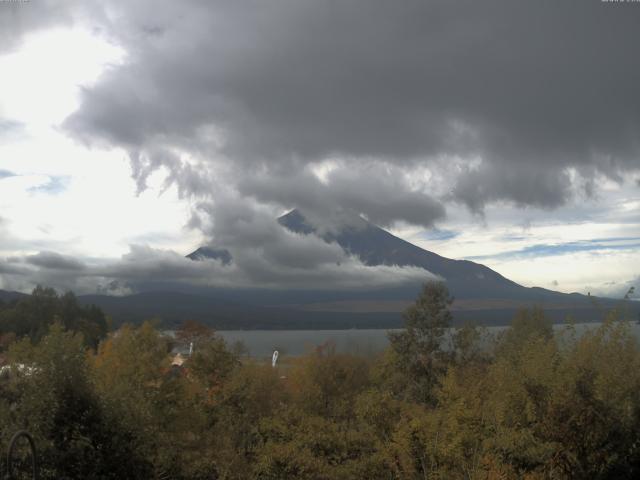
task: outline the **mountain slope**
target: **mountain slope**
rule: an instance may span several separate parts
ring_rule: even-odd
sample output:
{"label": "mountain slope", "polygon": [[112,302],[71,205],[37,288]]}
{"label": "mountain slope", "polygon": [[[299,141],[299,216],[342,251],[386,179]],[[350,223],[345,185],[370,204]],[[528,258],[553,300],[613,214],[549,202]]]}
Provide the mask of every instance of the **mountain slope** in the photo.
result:
{"label": "mountain slope", "polygon": [[351,222],[345,227],[320,233],[304,216],[299,210],[293,210],[278,219],[280,224],[294,232],[306,235],[317,234],[329,242],[336,242],[346,251],[359,257],[362,262],[369,266],[382,265],[413,266],[421,267],[443,278],[447,283],[452,294],[459,298],[526,298],[546,296],[555,293],[541,289],[532,290],[524,287],[504,277],[486,266],[465,260],[452,260],[416,246],[360,218],[361,222]]}
{"label": "mountain slope", "polygon": [[186,257],[192,260],[196,260],[211,259],[220,260],[223,265],[227,265],[231,263],[232,257],[229,251],[225,249],[214,249],[210,247],[204,246],[199,248],[193,252],[187,255]]}
{"label": "mountain slope", "polygon": [[[316,235],[328,242],[335,242],[350,254],[356,256],[364,263],[371,266],[382,265],[412,266],[423,268],[443,279],[455,299],[452,308],[455,320],[494,324],[508,324],[517,308],[538,305],[543,307],[554,321],[562,321],[570,314],[582,321],[602,320],[605,311],[619,303],[609,299],[596,299],[578,294],[566,294],[536,287],[530,288],[517,284],[484,265],[469,261],[449,259],[414,245],[372,224],[353,212],[340,212],[329,219],[321,218],[315,223],[308,220],[297,208],[277,219],[284,228],[301,235]],[[401,287],[354,291],[336,290],[310,291],[240,290],[226,291],[223,295],[241,303],[280,309],[283,318],[291,318],[288,312],[297,311],[304,315],[324,315],[325,320],[346,314],[359,316],[357,321],[350,319],[360,325],[367,324],[367,316],[384,315],[384,322],[391,321],[393,325],[400,323],[400,313],[416,298],[420,285],[408,285]],[[200,249],[187,257],[197,259],[208,258],[198,254]],[[640,308],[640,304],[630,304],[631,311]]]}

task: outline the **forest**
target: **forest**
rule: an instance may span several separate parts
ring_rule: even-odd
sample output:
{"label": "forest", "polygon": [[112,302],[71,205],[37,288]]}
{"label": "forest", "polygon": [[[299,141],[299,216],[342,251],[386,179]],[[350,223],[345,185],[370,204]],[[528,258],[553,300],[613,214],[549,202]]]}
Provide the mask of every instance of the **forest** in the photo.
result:
{"label": "forest", "polygon": [[[58,295],[53,289],[38,287],[31,296],[0,304],[0,447],[4,453],[12,433],[25,428],[36,441],[41,479],[574,479],[639,478],[640,464],[640,348],[622,308],[611,311],[599,326],[579,334],[571,322],[555,332],[539,307],[520,311],[508,329],[494,337],[471,325],[451,330],[450,295],[443,283],[427,283],[415,303],[404,313],[405,329],[389,335],[389,348],[381,355],[361,356],[337,353],[331,344],[321,345],[300,358],[283,356],[275,369],[267,359],[251,358],[203,325],[186,320],[174,338],[164,335],[152,321],[111,330],[109,320],[97,307],[80,307],[72,293]],[[172,348],[193,343],[194,351],[181,366],[172,365]]]}

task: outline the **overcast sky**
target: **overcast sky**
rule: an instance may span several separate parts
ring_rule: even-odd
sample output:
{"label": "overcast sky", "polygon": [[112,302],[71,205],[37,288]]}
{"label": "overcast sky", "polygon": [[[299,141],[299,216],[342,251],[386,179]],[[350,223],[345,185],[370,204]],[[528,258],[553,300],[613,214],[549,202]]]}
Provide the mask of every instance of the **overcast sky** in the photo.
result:
{"label": "overcast sky", "polygon": [[[522,284],[560,290],[620,295],[640,278],[640,2],[567,1],[363,1],[282,0],[233,2],[137,0],[104,2],[32,0],[0,3],[0,288],[28,290],[38,281],[76,290],[127,293],[131,282],[151,275],[201,284],[285,286],[373,285],[424,275],[411,269],[384,268],[373,273],[334,245],[289,234],[273,222],[277,216],[297,206],[321,219],[340,209],[352,210],[409,241],[445,256],[475,260]],[[196,265],[181,258],[203,243],[231,249],[235,263]]]}

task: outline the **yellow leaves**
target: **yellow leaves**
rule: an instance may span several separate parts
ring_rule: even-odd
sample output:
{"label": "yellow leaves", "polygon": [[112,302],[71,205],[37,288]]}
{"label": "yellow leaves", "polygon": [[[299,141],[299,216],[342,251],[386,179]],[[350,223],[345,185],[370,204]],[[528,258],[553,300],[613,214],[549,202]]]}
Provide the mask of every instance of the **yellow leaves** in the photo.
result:
{"label": "yellow leaves", "polygon": [[353,404],[353,398],[369,384],[369,366],[365,359],[348,355],[330,353],[309,355],[300,360],[289,373],[287,383],[293,399],[298,405],[311,413],[335,416],[342,416],[351,414]]}
{"label": "yellow leaves", "polygon": [[[167,342],[151,325],[124,327],[104,341],[95,355],[87,354],[80,338],[55,327],[38,348],[25,341],[12,346],[12,358],[49,363],[58,377],[38,379],[52,390],[60,379],[71,385],[89,371],[93,382],[90,386],[100,396],[101,408],[119,422],[138,453],[160,470],[185,478],[266,479],[300,478],[317,479],[516,479],[616,478],[617,471],[629,472],[640,460],[638,433],[640,425],[640,351],[626,324],[611,321],[581,337],[570,330],[559,339],[548,335],[545,324],[526,316],[515,329],[501,337],[495,350],[477,351],[477,334],[468,329],[457,344],[464,355],[450,356],[433,389],[434,401],[426,404],[406,394],[409,377],[398,370],[398,353],[390,349],[377,360],[337,354],[328,347],[274,369],[269,364],[250,360],[240,361],[217,336],[196,328],[200,344],[186,365],[187,374],[167,375]],[[56,398],[38,405],[61,407],[65,402]]]}
{"label": "yellow leaves", "polygon": [[298,445],[290,444],[271,443],[266,446],[263,454],[259,458],[256,467],[257,478],[266,480],[309,479],[317,480],[334,478],[327,467],[322,461],[312,454],[308,448],[302,448]]}

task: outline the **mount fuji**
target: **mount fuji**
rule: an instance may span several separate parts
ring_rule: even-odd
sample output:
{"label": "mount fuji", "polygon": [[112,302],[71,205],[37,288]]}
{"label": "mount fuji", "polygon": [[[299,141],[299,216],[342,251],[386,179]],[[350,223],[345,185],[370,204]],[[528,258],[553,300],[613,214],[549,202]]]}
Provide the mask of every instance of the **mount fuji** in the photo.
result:
{"label": "mount fuji", "polygon": [[[469,321],[493,325],[508,324],[517,309],[536,305],[542,307],[550,318],[558,322],[563,321],[570,315],[581,321],[601,320],[605,311],[616,304],[611,299],[596,299],[575,293],[567,294],[537,287],[524,287],[484,265],[470,261],[450,259],[412,244],[369,222],[353,212],[338,212],[329,219],[308,217],[301,210],[295,209],[277,219],[279,224],[290,231],[303,236],[317,236],[329,243],[336,243],[348,254],[357,257],[365,266],[408,266],[422,268],[444,280],[454,298],[452,309],[455,322]],[[407,286],[365,291],[245,291],[226,291],[227,300],[239,301],[255,307],[260,311],[272,313],[278,310],[285,325],[293,317],[296,328],[308,326],[298,318],[307,317],[311,324],[325,324],[333,327],[398,326],[401,322],[401,312],[415,299],[420,285]],[[194,260],[215,259],[228,263],[234,261],[226,249],[201,247],[186,257]]]}
{"label": "mount fuji", "polygon": [[[156,318],[169,328],[187,319],[197,320],[219,329],[305,329],[392,328],[402,326],[402,313],[415,299],[422,287],[417,281],[400,286],[352,289],[331,288],[319,289],[215,288],[180,284],[155,283],[151,280],[135,294],[126,296],[86,295],[78,296],[81,303],[98,305],[113,318],[114,323],[135,322]],[[336,244],[349,255],[368,266],[398,266],[425,269],[425,278],[433,277],[428,272],[445,281],[454,300],[451,308],[455,323],[469,322],[488,325],[508,325],[515,312],[522,307],[541,306],[551,320],[562,323],[569,315],[579,322],[600,321],[612,307],[620,306],[620,301],[590,297],[575,293],[567,294],[536,287],[524,287],[486,266],[472,261],[450,259],[412,244],[369,222],[353,212],[340,212],[327,217],[307,215],[296,208],[276,220],[282,227],[301,236],[316,236],[328,243]],[[228,250],[213,246],[202,246],[185,257],[195,262],[214,259],[225,265],[233,265],[234,259]],[[624,309],[635,319],[640,311],[640,302],[625,302]],[[17,294],[6,292],[6,299]]]}

